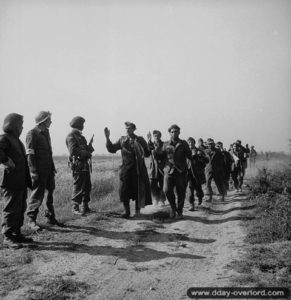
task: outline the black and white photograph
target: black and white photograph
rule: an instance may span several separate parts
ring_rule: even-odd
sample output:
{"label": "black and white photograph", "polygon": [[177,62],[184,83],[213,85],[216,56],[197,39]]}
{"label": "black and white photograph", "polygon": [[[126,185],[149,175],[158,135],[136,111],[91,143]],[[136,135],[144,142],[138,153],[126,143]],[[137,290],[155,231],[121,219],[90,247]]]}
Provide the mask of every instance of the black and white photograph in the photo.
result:
{"label": "black and white photograph", "polygon": [[201,299],[291,299],[291,4],[291,0],[0,0],[0,300],[166,300]]}

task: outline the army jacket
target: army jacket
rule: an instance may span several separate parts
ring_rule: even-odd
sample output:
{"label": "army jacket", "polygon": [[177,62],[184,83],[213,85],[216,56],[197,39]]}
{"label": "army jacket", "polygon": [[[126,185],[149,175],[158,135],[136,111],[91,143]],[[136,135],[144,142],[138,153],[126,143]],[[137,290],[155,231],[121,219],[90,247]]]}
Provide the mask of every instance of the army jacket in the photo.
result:
{"label": "army jacket", "polygon": [[55,172],[55,166],[53,161],[52,152],[51,141],[49,131],[48,129],[42,129],[38,126],[37,126],[31,130],[27,133],[26,140],[26,152],[28,156],[28,163],[30,170],[30,172],[34,173],[43,174],[48,174]]}
{"label": "army jacket", "polygon": [[0,135],[0,163],[4,163],[8,161],[8,156],[14,163],[16,168],[10,169],[4,169],[4,173],[2,181],[1,187],[10,190],[22,190],[28,187],[32,188],[31,187],[31,180],[28,166],[25,153],[25,149],[23,144],[18,137],[8,133],[4,133],[6,134]]}

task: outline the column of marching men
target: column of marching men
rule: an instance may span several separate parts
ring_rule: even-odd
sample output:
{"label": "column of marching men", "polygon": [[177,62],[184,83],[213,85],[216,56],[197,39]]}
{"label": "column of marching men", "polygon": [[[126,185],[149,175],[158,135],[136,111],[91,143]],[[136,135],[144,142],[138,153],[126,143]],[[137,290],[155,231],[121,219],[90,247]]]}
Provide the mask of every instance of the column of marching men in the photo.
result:
{"label": "column of marching men", "polygon": [[[253,145],[250,150],[246,144],[245,148],[238,139],[227,151],[221,142],[215,143],[210,137],[205,143],[201,137],[197,144],[192,136],[185,140],[180,139],[180,127],[175,124],[169,127],[169,140],[165,142],[161,139],[162,135],[159,130],[154,130],[147,135],[147,142],[143,137],[135,135],[136,125],[131,122],[125,122],[125,135],[120,137],[114,144],[110,139],[110,130],[106,127],[104,131],[107,150],[111,153],[115,153],[120,149],[122,160],[119,176],[119,196],[124,208],[123,218],[130,218],[130,200],[135,200],[135,215],[139,216],[141,207],[152,204],[152,198],[156,204],[164,205],[167,199],[171,208],[170,219],[182,219],[185,199],[188,190],[190,211],[194,211],[196,205],[203,205],[203,201],[213,202],[212,180],[214,182],[222,202],[230,188],[230,181],[235,191],[241,191],[247,163],[247,158],[250,157],[250,165],[254,167],[257,154]],[[0,162],[4,167],[3,179],[1,184],[3,199],[2,225],[3,245],[12,249],[22,248],[23,244],[35,242],[31,237],[24,236],[21,231],[26,210],[29,228],[35,232],[43,229],[37,222],[37,217],[47,191],[45,201],[45,215],[48,224],[62,227],[65,225],[56,219],[53,200],[56,170],[53,159],[49,129],[52,123],[50,111],[40,111],[35,118],[35,127],[26,134],[26,150],[20,138],[23,128],[23,116],[16,113],[12,113],[6,116],[3,123],[3,132],[0,136]],[[66,143],[69,153],[69,165],[71,169],[73,181],[72,202],[72,214],[77,215],[85,215],[93,211],[89,206],[90,199],[93,144],[93,136],[88,143],[82,132],[84,128],[85,119],[79,115],[71,120],[70,125],[72,129],[66,138]],[[145,160],[146,156],[150,158],[149,175],[146,167]],[[208,198],[204,200],[204,192],[202,187],[205,183]],[[27,188],[32,190],[27,204]],[[194,205],[196,196],[198,204]]]}

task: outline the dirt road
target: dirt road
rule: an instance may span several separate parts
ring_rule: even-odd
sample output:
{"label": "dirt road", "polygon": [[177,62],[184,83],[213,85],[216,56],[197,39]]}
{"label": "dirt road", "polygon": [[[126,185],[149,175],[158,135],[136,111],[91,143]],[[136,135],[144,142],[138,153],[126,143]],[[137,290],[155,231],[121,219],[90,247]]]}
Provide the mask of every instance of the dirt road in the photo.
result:
{"label": "dirt road", "polygon": [[16,290],[10,292],[4,299],[24,299],[29,289],[41,289],[39,282],[58,276],[76,281],[88,283],[91,289],[85,296],[86,299],[151,299],[188,299],[186,293],[188,288],[205,286],[216,287],[231,286],[231,280],[236,273],[228,265],[234,259],[239,258],[243,251],[243,241],[244,235],[241,225],[245,220],[245,213],[253,207],[247,202],[248,198],[247,194],[230,192],[225,202],[218,202],[215,198],[213,203],[193,212],[188,212],[187,203],[185,209],[185,219],[172,222],[166,218],[169,207],[150,206],[142,210],[143,217],[128,220],[122,219],[112,214],[98,215],[94,214],[68,222],[66,228],[51,227],[35,236],[38,245],[33,249],[21,251],[29,251],[33,253],[33,260],[31,264],[21,265],[21,272],[30,274],[29,278],[23,286]]}

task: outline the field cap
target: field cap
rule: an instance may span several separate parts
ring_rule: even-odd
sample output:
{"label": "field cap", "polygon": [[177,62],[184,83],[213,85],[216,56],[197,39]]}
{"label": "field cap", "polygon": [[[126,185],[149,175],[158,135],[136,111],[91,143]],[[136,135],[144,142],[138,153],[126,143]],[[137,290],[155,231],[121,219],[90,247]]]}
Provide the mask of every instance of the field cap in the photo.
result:
{"label": "field cap", "polygon": [[80,116],[77,116],[75,117],[71,120],[70,125],[72,128],[76,128],[77,129],[82,130],[83,125],[85,121],[85,119],[84,118]]}
{"label": "field cap", "polygon": [[172,129],[175,129],[179,131],[180,133],[180,127],[178,125],[174,124],[169,127],[168,132],[171,132]]}
{"label": "field cap", "polygon": [[127,130],[127,128],[133,128],[131,129],[136,130],[136,125],[134,123],[127,121],[124,123]]}
{"label": "field cap", "polygon": [[48,111],[40,111],[35,117],[35,121],[37,125],[41,124],[42,123],[47,120],[47,119],[51,117],[51,113]]}

